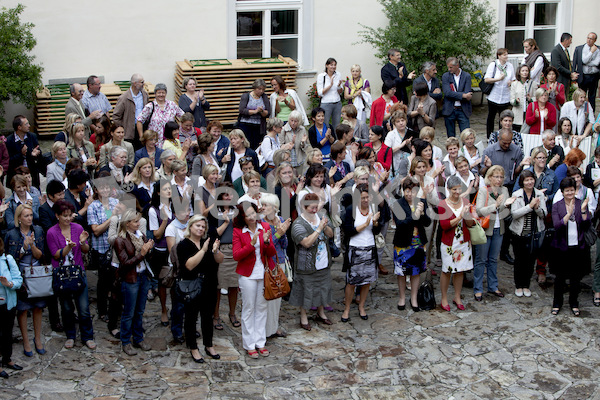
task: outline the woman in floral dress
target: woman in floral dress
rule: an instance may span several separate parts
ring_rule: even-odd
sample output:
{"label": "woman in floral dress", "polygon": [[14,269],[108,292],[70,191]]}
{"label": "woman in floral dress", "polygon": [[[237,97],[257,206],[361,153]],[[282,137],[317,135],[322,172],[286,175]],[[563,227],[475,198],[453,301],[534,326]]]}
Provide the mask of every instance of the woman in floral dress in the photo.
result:
{"label": "woman in floral dress", "polygon": [[460,196],[462,191],[460,177],[452,176],[446,181],[449,194],[447,199],[441,201],[438,207],[438,211],[442,233],[441,255],[442,261],[442,274],[440,284],[442,293],[441,308],[447,311],[451,311],[447,296],[448,288],[452,277],[455,293],[453,302],[460,311],[465,309],[461,299],[461,294],[464,272],[473,269],[473,258],[469,232],[467,228],[474,225],[469,202]]}

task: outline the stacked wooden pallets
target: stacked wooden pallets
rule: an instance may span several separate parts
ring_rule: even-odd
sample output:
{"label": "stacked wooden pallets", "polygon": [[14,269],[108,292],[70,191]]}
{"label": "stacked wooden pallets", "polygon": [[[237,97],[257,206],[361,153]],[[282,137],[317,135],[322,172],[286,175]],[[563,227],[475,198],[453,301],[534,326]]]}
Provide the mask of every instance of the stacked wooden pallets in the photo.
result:
{"label": "stacked wooden pallets", "polygon": [[[37,102],[35,108],[35,126],[32,130],[39,135],[53,135],[61,131],[63,127],[65,119],[65,107],[70,97],[69,84],[47,85],[41,91],[37,92]],[[103,84],[101,88],[101,92],[106,95],[109,101],[114,108],[120,95],[129,88],[129,82],[123,82],[119,81],[112,84]],[[149,94],[150,100],[154,100],[154,85],[146,82],[145,89]]]}
{"label": "stacked wooden pallets", "polygon": [[263,79],[267,84],[267,91],[270,91],[270,81],[273,76],[278,75],[282,76],[288,88],[296,89],[297,63],[290,58],[280,56],[275,58],[263,59],[245,59],[229,60],[225,59],[211,60],[184,60],[176,63],[175,82],[176,103],[184,91],[182,85],[185,77],[194,77],[197,82],[197,90],[203,89],[207,100],[212,106],[206,113],[208,120],[218,120],[225,125],[236,123],[238,116],[239,102],[242,94],[250,91],[253,82],[257,79]]}

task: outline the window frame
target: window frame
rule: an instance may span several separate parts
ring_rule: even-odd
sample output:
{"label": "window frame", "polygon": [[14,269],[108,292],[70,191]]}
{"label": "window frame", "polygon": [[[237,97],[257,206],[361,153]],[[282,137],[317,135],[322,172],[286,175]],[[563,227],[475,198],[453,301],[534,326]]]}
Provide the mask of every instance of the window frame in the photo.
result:
{"label": "window frame", "polygon": [[[242,1],[236,0],[228,0],[228,20],[231,21],[228,28],[228,57],[233,59],[238,58],[237,53],[237,45],[239,41],[262,40],[262,57],[270,57],[271,45],[273,39],[297,39],[297,59],[300,69],[306,69],[312,66],[313,59],[312,52],[308,44],[312,42],[312,20],[313,0],[247,0]],[[280,11],[282,10],[293,10],[297,11],[297,18],[298,34],[291,34],[271,35],[271,16],[272,11]],[[262,36],[257,36],[237,37],[237,12],[263,12],[262,31]]]}
{"label": "window frame", "polygon": [[[544,30],[555,29],[555,36],[554,41],[557,45],[563,32],[571,32],[572,28],[573,0],[499,0],[499,7],[498,11],[499,17],[499,27],[497,41],[497,46],[501,48],[506,46],[505,38],[506,32],[514,31],[525,30],[525,39],[534,37],[534,32]],[[556,21],[555,25],[544,25],[534,26],[535,10],[535,5],[540,3],[553,3],[557,4]],[[527,7],[525,18],[525,26],[506,27],[506,12],[508,4],[525,4]],[[512,59],[525,53],[521,51],[517,53],[510,53],[509,55]],[[544,54],[549,55],[551,50]]]}

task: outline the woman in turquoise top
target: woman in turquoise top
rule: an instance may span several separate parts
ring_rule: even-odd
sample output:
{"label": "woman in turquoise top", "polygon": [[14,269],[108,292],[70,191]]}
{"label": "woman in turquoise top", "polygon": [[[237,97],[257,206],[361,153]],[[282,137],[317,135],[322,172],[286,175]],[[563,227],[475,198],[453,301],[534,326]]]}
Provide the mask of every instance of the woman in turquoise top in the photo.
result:
{"label": "woman in turquoise top", "polygon": [[[16,290],[20,288],[22,284],[22,279],[20,271],[13,257],[9,255],[4,255],[4,242],[0,238],[0,327],[2,335],[0,341],[0,350],[2,354],[2,366],[14,370],[23,370],[20,366],[11,361],[13,340],[12,335],[16,311],[17,297]],[[8,373],[0,368],[0,377],[4,378],[8,378]]]}

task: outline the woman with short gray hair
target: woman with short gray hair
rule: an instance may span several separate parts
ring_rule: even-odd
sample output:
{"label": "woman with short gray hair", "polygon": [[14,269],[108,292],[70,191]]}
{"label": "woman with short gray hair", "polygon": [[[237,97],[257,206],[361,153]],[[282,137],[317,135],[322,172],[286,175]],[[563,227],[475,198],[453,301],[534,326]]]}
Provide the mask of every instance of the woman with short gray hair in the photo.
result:
{"label": "woman with short gray hair", "polygon": [[242,95],[239,106],[239,115],[238,119],[240,127],[250,142],[250,148],[257,149],[261,142],[261,138],[266,134],[266,120],[270,115],[270,102],[268,97],[265,93],[266,83],[261,79],[256,79],[252,86],[252,91]]}
{"label": "woman with short gray hair", "polygon": [[[158,136],[157,146],[162,149],[163,141],[163,135],[165,126],[168,121],[174,121],[175,117],[180,118],[183,116],[184,112],[177,104],[170,100],[166,100],[167,90],[167,86],[163,83],[159,83],[155,85],[155,100],[146,104],[137,119],[137,131],[141,141],[145,129],[149,129],[157,132]],[[149,120],[148,126],[144,128],[144,124]]]}

